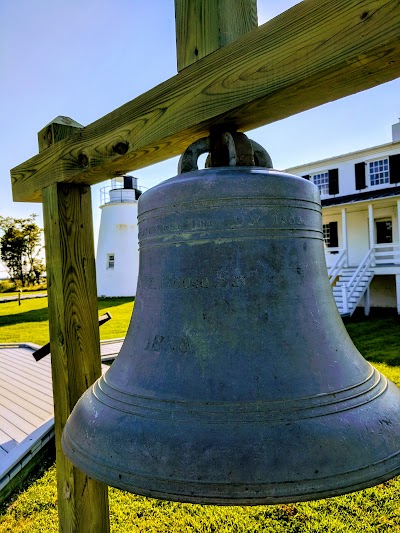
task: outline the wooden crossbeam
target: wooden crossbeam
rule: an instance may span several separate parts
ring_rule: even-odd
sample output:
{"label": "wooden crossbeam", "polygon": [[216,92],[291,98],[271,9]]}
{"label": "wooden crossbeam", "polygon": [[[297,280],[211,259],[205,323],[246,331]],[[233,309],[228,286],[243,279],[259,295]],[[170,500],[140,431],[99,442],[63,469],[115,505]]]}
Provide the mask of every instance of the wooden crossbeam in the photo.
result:
{"label": "wooden crossbeam", "polygon": [[182,152],[191,142],[208,133],[211,126],[225,122],[233,122],[242,130],[248,130],[283,118],[316,106],[372,87],[400,76],[400,3],[396,0],[309,0],[299,4],[232,43],[182,70],[179,74],[100,119],[20,165],[11,171],[14,201],[41,201],[41,190],[55,180],[91,185],[117,175],[165,160]]}

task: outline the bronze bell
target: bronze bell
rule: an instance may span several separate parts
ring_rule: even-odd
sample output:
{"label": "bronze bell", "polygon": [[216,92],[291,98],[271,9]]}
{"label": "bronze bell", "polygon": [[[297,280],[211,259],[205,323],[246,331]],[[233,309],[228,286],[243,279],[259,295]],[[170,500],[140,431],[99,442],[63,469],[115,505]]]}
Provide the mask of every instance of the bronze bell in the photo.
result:
{"label": "bronze bell", "polygon": [[123,347],[112,367],[80,398],[63,432],[63,448],[68,458],[90,477],[138,494],[179,501],[215,504],[267,504],[308,500],[342,494],[378,484],[400,473],[400,390],[364,360],[349,338],[337,310],[327,276],[323,247],[321,208],[318,189],[307,180],[261,166],[270,166],[268,155],[256,144],[228,134],[224,138],[227,160],[232,166],[194,170],[198,153],[209,149],[208,140],[192,145],[181,162],[183,173],[145,192],[139,200],[140,273],[134,313]]}

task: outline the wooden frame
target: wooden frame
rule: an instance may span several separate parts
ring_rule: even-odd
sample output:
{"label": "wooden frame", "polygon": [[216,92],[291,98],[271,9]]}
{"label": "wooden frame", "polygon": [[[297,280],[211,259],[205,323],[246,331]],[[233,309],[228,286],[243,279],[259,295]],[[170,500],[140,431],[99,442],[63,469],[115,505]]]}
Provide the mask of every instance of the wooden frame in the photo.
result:
{"label": "wooden frame", "polygon": [[257,29],[256,24],[256,0],[234,0],[226,10],[227,0],[175,0],[179,74],[84,128],[66,117],[59,117],[39,133],[39,154],[11,171],[14,201],[43,201],[48,278],[50,329],[55,407],[60,530],[66,532],[109,531],[107,487],[86,477],[63,457],[60,442],[63,426],[77,399],[100,374],[100,366],[93,240],[89,186],[114,176],[165,160],[180,153],[194,140],[209,133],[213,126],[224,124],[243,130],[254,128],[393,79],[400,75],[400,3],[394,0],[306,0]]}

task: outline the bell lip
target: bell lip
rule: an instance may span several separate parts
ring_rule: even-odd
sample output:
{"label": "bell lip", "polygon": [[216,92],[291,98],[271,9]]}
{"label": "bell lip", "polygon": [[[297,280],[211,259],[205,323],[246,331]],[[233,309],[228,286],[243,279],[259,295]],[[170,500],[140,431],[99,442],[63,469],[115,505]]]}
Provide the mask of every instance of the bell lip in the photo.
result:
{"label": "bell lip", "polygon": [[[125,490],[138,495],[177,502],[216,505],[222,506],[237,505],[259,505],[303,502],[328,498],[347,494],[369,488],[389,480],[400,474],[400,449],[392,455],[373,464],[360,469],[321,478],[315,478],[294,482],[282,482],[247,485],[235,483],[212,483],[154,478],[125,472],[118,474],[115,468],[111,468],[97,461],[90,455],[85,454],[76,444],[72,443],[66,427],[62,436],[62,448],[68,459],[77,467],[91,478],[121,490]],[[146,481],[148,485],[162,485],[167,486],[174,485],[176,490],[147,489],[142,486],[140,480]],[[218,496],[219,490],[225,494],[228,487],[232,490],[232,496]],[[338,486],[331,488],[323,488],[328,484],[336,480]],[[87,467],[90,462],[93,468]],[[295,485],[297,490],[291,490]],[[235,488],[240,490],[235,494]],[[98,464],[101,468],[95,469]]]}

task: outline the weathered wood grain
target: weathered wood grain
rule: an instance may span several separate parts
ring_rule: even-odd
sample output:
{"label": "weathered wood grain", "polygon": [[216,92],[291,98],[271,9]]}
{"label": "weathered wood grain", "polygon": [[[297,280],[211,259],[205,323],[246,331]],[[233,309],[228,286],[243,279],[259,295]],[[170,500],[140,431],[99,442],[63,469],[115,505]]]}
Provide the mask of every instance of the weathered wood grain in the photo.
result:
{"label": "weathered wood grain", "polygon": [[177,66],[179,71],[194,63],[218,49],[229,44],[249,31],[257,27],[257,4],[256,0],[207,0],[175,0],[176,39],[177,49]]}
{"label": "weathered wood grain", "polygon": [[[233,121],[240,130],[246,130],[272,122],[316,106],[383,83],[400,76],[400,2],[395,0],[309,0],[303,2],[230,44],[186,68],[176,76],[116,110],[15,168],[11,171],[14,201],[41,201],[41,189],[56,181],[90,184],[167,159],[180,153],[192,142],[201,136],[207,135],[212,125]],[[117,145],[126,147],[126,153],[122,155],[114,150]]]}
{"label": "weathered wood grain", "polygon": [[40,152],[68,136],[72,133],[80,130],[83,126],[72,119],[64,116],[58,116],[43,128],[38,134],[38,142],[39,152]]}
{"label": "weathered wood grain", "polygon": [[89,478],[72,465],[66,458],[61,449],[61,434],[67,419],[77,401],[86,389],[99,377],[101,372],[95,266],[90,187],[55,183],[43,190],[43,206],[49,306],[49,316],[55,423],[58,499],[61,531],[72,532],[92,532],[101,533],[109,531],[108,499],[106,486]]}

